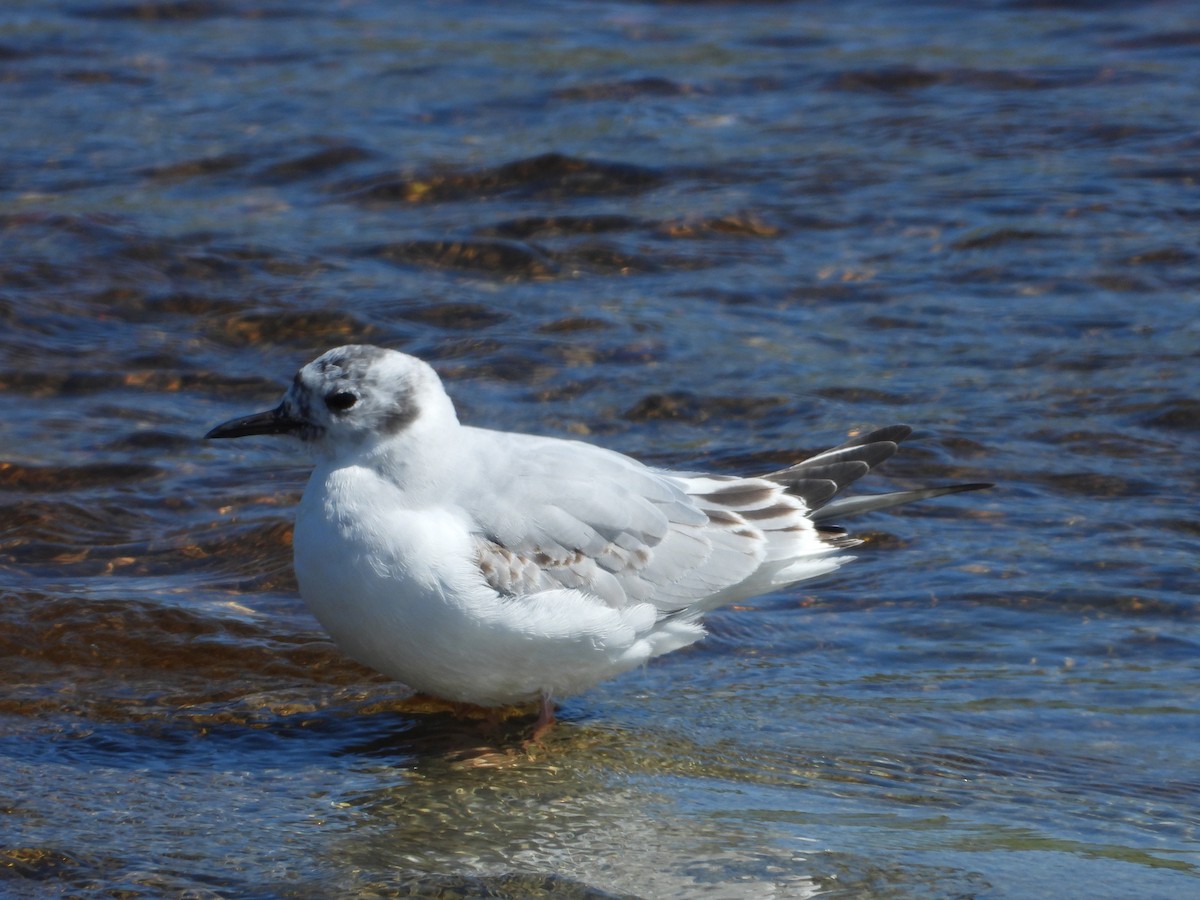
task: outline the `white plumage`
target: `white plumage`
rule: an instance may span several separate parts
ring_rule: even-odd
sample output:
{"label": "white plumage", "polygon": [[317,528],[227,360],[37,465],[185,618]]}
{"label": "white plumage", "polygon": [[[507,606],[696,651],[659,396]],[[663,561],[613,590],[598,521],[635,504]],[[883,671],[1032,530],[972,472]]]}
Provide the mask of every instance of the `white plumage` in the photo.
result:
{"label": "white plumage", "polygon": [[294,540],[295,567],[303,598],[340,647],[354,658],[422,692],[450,700],[490,706],[542,699],[543,723],[552,720],[551,698],[571,694],[702,638],[704,611],[832,571],[851,558],[840,551],[858,542],[821,523],[840,511],[849,514],[985,485],[960,485],[826,503],[837,490],[892,454],[909,429],[898,425],[858,438],[789,469],[756,478],[680,473],[651,468],[620,454],[580,442],[462,426],[434,369],[411,355],[357,344],[332,350],[300,370],[279,408],[222,424],[206,435],[211,438],[264,434],[296,434],[312,448],[318,459],[298,510]]}

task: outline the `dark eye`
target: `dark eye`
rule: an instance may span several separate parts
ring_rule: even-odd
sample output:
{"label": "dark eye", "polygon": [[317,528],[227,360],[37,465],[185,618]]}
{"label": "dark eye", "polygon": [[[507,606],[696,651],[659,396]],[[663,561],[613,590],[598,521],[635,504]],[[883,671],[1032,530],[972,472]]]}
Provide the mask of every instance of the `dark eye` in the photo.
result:
{"label": "dark eye", "polygon": [[335,412],[345,411],[354,406],[358,399],[356,395],[348,391],[338,391],[325,396],[324,401],[328,409]]}

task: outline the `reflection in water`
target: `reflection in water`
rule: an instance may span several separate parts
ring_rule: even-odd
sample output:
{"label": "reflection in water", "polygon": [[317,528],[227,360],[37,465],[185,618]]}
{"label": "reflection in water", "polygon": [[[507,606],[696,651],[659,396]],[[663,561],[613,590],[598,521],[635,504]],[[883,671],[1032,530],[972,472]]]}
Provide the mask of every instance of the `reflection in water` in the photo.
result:
{"label": "reflection in water", "polygon": [[[449,762],[439,757],[419,757],[402,785],[346,798],[356,818],[354,831],[330,849],[342,863],[368,871],[388,870],[468,873],[482,877],[522,873],[548,873],[618,892],[652,896],[692,893],[704,896],[745,896],[750,890],[761,896],[805,896],[814,884],[793,848],[774,846],[769,830],[745,826],[733,819],[681,816],[654,763],[662,762],[659,748],[640,746],[628,736],[580,728],[572,730],[530,759],[520,755]],[[693,856],[679,856],[682,848],[693,848]],[[646,749],[650,756],[633,756]]]}

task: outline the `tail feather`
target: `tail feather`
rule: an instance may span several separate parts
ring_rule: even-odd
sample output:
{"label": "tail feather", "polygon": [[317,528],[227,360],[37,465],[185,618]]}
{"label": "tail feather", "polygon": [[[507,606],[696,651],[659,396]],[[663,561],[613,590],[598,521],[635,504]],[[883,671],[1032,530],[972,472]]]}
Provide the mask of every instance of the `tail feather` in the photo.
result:
{"label": "tail feather", "polygon": [[835,500],[810,513],[809,517],[813,522],[818,523],[836,517],[840,518],[893,507],[917,501],[961,492],[991,488],[994,484],[986,483],[969,483],[957,485],[893,492]]}
{"label": "tail feather", "polygon": [[801,498],[810,510],[818,509],[845,487],[865,475],[896,452],[900,441],[912,433],[912,429],[905,425],[894,425],[859,435],[842,444],[800,462],[786,469],[767,474],[765,478],[784,486],[788,493]]}
{"label": "tail feather", "polygon": [[854,498],[832,499],[841,490],[869,472],[896,453],[900,442],[912,434],[912,427],[905,425],[892,425],[861,434],[837,446],[822,452],[786,469],[771,473],[763,477],[784,486],[787,492],[802,499],[810,511],[809,518],[815,523],[822,523],[832,518],[849,516],[949,494],[992,487],[991,484],[976,483],[888,493]]}

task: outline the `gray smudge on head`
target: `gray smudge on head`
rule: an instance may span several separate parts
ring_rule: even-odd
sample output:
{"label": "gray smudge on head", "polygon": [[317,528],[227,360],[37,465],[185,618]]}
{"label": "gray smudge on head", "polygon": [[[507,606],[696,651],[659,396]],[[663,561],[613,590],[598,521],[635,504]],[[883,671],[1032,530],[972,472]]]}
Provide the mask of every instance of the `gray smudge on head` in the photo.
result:
{"label": "gray smudge on head", "polygon": [[382,420],[380,424],[380,430],[388,434],[395,434],[405,429],[417,419],[421,410],[410,392],[401,397],[393,408]]}
{"label": "gray smudge on head", "polygon": [[388,352],[381,348],[369,345],[348,345],[329,352],[313,363],[322,374],[326,374],[332,369],[341,369],[346,378],[359,382],[365,380],[365,376],[374,362],[385,356]]}
{"label": "gray smudge on head", "polygon": [[[384,401],[384,405],[376,411],[378,417],[373,424],[376,431],[385,434],[395,434],[408,427],[420,414],[413,385],[381,377],[382,372],[389,370],[376,364],[390,352],[371,345],[349,345],[329,352],[309,365],[321,376],[323,384],[308,387],[304,384],[303,370],[294,377],[294,389],[289,395],[293,402],[295,415],[307,422],[315,423],[312,404],[323,403],[325,397],[340,390],[347,390],[361,397],[374,397]],[[314,425],[315,437],[324,429]]]}

